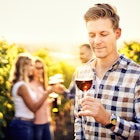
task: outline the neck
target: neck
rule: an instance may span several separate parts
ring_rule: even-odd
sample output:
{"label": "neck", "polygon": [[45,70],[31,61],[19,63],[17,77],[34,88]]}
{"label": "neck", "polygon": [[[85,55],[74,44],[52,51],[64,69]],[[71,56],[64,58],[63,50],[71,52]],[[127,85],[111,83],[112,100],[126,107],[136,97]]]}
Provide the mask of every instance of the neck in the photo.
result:
{"label": "neck", "polygon": [[41,85],[42,84],[39,78],[35,77],[32,81],[32,83],[36,83],[36,85]]}
{"label": "neck", "polygon": [[115,54],[111,54],[113,55],[103,58],[97,58],[96,61],[97,66],[101,67],[102,68],[110,68],[115,61],[119,58],[119,54],[117,53]]}
{"label": "neck", "polygon": [[110,67],[111,69],[111,67],[115,61],[119,58],[119,54],[117,52],[116,55],[112,55],[112,57],[108,56],[110,57],[102,58],[96,58],[95,67],[96,73],[100,80],[101,79],[102,79],[104,75],[107,71]]}

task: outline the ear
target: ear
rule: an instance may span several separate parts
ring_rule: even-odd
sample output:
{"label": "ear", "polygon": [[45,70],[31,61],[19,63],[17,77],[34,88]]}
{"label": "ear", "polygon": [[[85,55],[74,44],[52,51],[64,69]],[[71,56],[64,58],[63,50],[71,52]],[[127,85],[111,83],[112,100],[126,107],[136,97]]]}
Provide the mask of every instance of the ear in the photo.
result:
{"label": "ear", "polygon": [[116,39],[119,39],[121,35],[121,28],[117,28],[119,29],[116,29],[115,34],[116,32]]}

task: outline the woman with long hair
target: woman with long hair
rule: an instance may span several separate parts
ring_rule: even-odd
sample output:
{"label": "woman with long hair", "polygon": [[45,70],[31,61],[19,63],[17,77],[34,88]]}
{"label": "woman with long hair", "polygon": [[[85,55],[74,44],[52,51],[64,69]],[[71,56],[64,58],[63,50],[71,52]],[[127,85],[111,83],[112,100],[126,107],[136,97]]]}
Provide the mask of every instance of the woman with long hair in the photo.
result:
{"label": "woman with long hair", "polygon": [[33,128],[34,114],[41,106],[46,99],[48,97],[49,93],[53,92],[54,87],[52,86],[44,90],[42,97],[41,96],[38,100],[37,97],[33,90],[32,91],[29,84],[30,78],[33,74],[33,68],[32,59],[29,54],[28,56],[25,52],[25,54],[20,54],[17,59],[15,63],[15,65],[13,65],[13,70],[11,75],[12,77],[12,79],[11,84],[12,82],[11,93],[13,98],[15,109],[15,115],[10,125],[10,136],[12,140],[33,140],[34,132]]}
{"label": "woman with long hair", "polygon": [[[50,125],[51,119],[51,105],[52,101],[48,98],[46,100],[41,106],[35,113],[34,126],[34,140],[52,140],[52,133]],[[35,92],[38,99],[43,98],[41,97],[45,95],[43,95],[45,90],[47,89],[48,85],[48,81],[47,70],[46,66],[44,62],[41,58],[37,57],[35,57],[35,60],[33,74],[32,80],[30,81],[30,85],[31,89]]]}

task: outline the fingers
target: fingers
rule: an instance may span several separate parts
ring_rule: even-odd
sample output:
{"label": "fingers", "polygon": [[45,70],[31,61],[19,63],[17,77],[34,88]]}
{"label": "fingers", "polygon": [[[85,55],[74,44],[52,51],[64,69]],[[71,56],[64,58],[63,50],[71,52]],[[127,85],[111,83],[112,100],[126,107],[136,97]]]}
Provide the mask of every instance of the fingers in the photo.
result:
{"label": "fingers", "polygon": [[78,116],[92,116],[93,114],[90,110],[86,110],[84,111],[79,111],[77,115]]}
{"label": "fingers", "polygon": [[77,114],[80,116],[94,116],[95,117],[98,113],[101,108],[102,105],[101,104],[96,98],[89,96],[84,97],[81,101],[81,111]]}
{"label": "fingers", "polygon": [[64,93],[66,88],[65,87],[64,85],[60,84],[56,84],[55,87],[54,93],[55,92],[59,94],[63,94]]}
{"label": "fingers", "polygon": [[86,96],[82,99],[81,100],[81,105],[87,102],[91,102],[91,103],[95,102],[95,98],[90,96]]}

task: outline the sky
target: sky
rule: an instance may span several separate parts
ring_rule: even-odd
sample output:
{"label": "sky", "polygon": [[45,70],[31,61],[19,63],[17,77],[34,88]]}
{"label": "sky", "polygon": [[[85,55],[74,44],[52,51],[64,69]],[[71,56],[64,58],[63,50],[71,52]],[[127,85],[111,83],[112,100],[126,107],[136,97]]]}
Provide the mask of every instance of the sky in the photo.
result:
{"label": "sky", "polygon": [[87,33],[86,27],[83,18],[84,13],[91,7],[96,3],[108,3],[114,5],[117,9],[118,13],[120,16],[120,26],[122,29],[122,34],[120,42],[124,41],[135,40],[140,40],[140,15],[139,17],[140,10],[139,5],[140,7],[140,0],[0,0],[0,38],[4,37],[7,41],[17,43],[40,43],[61,44],[65,45],[60,49],[62,50],[68,48],[65,46],[75,45],[83,43],[88,42]]}

